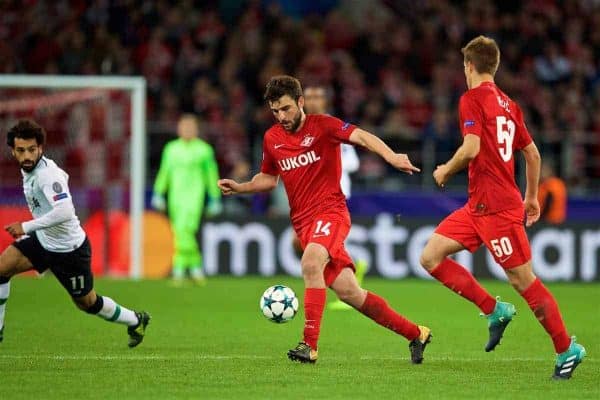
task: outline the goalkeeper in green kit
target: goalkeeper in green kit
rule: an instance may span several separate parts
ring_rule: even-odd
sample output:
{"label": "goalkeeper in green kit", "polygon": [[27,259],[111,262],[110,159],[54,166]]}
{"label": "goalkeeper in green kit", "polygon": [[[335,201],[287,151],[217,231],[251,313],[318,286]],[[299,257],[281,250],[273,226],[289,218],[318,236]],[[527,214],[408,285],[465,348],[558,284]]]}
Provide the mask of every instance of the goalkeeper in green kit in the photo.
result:
{"label": "goalkeeper in green kit", "polygon": [[185,114],[178,120],[177,133],[179,138],[168,143],[163,150],[159,171],[153,188],[152,207],[160,211],[168,210],[168,214],[174,236],[175,251],[172,262],[173,270],[172,275],[175,285],[183,284],[188,269],[190,279],[199,284],[205,284],[205,278],[202,268],[202,256],[198,246],[196,236],[203,213],[206,198],[208,193],[207,214],[212,215],[220,213],[222,208],[220,191],[217,185],[218,177],[218,168],[212,146],[199,138],[199,121],[193,114]]}

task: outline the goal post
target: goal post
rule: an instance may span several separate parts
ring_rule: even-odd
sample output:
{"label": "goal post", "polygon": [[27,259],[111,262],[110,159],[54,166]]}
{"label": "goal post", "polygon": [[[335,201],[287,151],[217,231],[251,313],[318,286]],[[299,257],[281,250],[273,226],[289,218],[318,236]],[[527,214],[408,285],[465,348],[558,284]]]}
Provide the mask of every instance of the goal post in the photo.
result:
{"label": "goal post", "polygon": [[129,271],[130,277],[137,279],[141,277],[143,261],[143,223],[146,169],[145,161],[146,149],[146,80],[142,77],[103,76],[33,75],[0,75],[0,89],[6,88],[23,89],[29,88],[50,89],[110,89],[127,91],[130,95],[131,116],[130,121],[131,140],[130,145],[130,184],[129,193],[130,243],[129,247],[130,267]]}

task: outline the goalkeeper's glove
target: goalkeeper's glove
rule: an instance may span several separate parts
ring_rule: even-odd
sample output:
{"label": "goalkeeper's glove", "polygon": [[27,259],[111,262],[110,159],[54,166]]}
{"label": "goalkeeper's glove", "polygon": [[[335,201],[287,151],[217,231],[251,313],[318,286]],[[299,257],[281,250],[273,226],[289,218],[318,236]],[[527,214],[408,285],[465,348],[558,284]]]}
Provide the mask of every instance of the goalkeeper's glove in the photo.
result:
{"label": "goalkeeper's glove", "polygon": [[215,216],[219,214],[223,211],[223,207],[220,199],[218,198],[209,198],[208,200],[207,211],[207,215],[210,216]]}
{"label": "goalkeeper's glove", "polygon": [[163,212],[165,212],[166,208],[166,201],[164,196],[157,193],[153,193],[153,195],[151,199],[151,206],[156,210]]}

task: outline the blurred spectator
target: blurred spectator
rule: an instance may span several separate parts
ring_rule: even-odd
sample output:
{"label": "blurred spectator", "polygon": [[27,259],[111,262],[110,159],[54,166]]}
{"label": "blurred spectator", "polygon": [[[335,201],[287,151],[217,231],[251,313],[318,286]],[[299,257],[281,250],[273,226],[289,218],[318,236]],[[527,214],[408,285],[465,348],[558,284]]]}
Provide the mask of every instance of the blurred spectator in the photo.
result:
{"label": "blurred spectator", "polygon": [[535,70],[537,76],[542,82],[552,84],[560,81],[568,77],[571,72],[571,65],[568,59],[559,52],[557,44],[551,42],[546,44],[544,50],[544,54],[539,56],[535,60]]}
{"label": "blurred spectator", "polygon": [[545,160],[542,164],[538,198],[540,204],[541,214],[540,219],[551,224],[560,224],[564,222],[566,218],[567,202],[567,190],[565,182],[559,177],[555,175],[553,165],[549,162]]}
{"label": "blurred spectator", "polygon": [[450,159],[460,144],[460,134],[457,126],[454,120],[451,120],[450,113],[441,109],[434,112],[432,118],[425,127],[422,134],[424,138],[429,139],[433,142],[435,159],[433,164],[436,166],[445,162]]}
{"label": "blurred spectator", "polygon": [[[245,215],[250,207],[251,205],[251,198],[248,196],[227,196],[223,198],[223,211],[229,215]],[[230,175],[231,179],[241,182],[247,181],[251,179],[250,168],[250,164],[245,160],[240,160],[235,163]]]}

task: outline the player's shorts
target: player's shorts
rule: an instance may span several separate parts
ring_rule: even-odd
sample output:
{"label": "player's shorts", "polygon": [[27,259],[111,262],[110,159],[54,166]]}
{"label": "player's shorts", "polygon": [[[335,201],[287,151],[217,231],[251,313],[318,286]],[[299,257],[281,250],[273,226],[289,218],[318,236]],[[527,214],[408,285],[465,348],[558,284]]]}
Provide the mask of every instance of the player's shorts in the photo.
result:
{"label": "player's shorts", "polygon": [[344,243],[347,236],[350,230],[351,225],[349,213],[341,211],[332,211],[319,214],[314,218],[312,223],[306,225],[304,229],[299,229],[298,235],[303,249],[310,243],[317,243],[326,248],[330,256],[330,260],[325,267],[324,276],[326,286],[331,286],[337,277],[344,268],[350,268],[354,271],[353,261],[346,251]]}
{"label": "player's shorts", "polygon": [[434,232],[461,243],[468,251],[473,252],[483,244],[487,247],[497,263],[505,269],[513,268],[524,264],[531,260],[531,251],[529,241],[524,227],[525,217],[523,208],[511,209],[488,215],[471,215],[466,206],[457,210],[444,219],[438,226]]}
{"label": "player's shorts", "polygon": [[49,251],[44,248],[39,241],[35,232],[20,240],[15,241],[12,245],[18,249],[33,265],[35,270],[41,273],[48,269],[52,271],[55,276],[72,297],[81,297],[86,295],[93,289],[93,277],[91,271],[91,247],[87,237],[80,247],[73,251],[64,253],[54,252]]}

